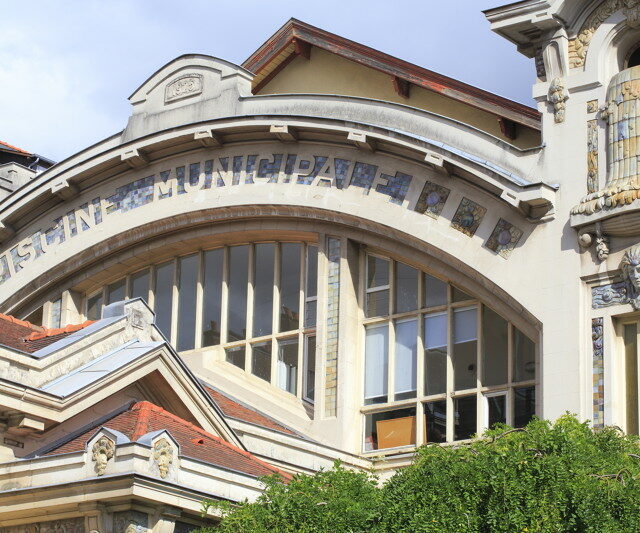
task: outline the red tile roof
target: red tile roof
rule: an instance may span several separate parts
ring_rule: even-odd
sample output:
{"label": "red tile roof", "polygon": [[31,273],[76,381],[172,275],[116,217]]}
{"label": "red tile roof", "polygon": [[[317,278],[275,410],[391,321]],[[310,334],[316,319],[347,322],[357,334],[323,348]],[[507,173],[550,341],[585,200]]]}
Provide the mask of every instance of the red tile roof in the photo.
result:
{"label": "red tile roof", "polygon": [[33,353],[67,336],[71,333],[79,330],[93,323],[93,321],[87,321],[81,324],[73,325],[69,325],[63,328],[50,329],[35,325],[29,322],[18,319],[12,316],[6,315],[0,313],[0,344],[27,353]]}
{"label": "red tile roof", "polygon": [[79,435],[75,435],[52,450],[48,450],[44,455],[55,455],[83,450],[98,428],[104,427],[121,432],[134,442],[147,433],[166,429],[180,446],[180,455],[256,477],[277,473],[289,480],[290,475],[274,467],[243,450],[150,402],[142,401],[133,404],[126,410],[117,412],[107,420],[102,419]]}
{"label": "red tile roof", "polygon": [[32,155],[31,153],[26,151],[22,149],[11,145],[2,141],[0,141],[0,150],[4,150],[9,151],[16,152],[20,153],[24,155]]}
{"label": "red tile roof", "polygon": [[205,385],[204,387],[206,391],[220,408],[225,416],[243,421],[291,435],[296,435],[296,433],[288,428],[280,424],[273,419],[241,404],[231,398],[216,390]]}

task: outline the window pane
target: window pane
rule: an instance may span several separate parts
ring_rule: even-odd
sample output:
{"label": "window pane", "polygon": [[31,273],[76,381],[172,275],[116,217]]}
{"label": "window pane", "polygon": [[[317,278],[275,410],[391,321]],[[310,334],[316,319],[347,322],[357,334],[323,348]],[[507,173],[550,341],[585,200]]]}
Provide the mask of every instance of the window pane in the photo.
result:
{"label": "window pane", "polygon": [[514,328],[514,362],[515,366],[514,371],[514,382],[532,380],[536,378],[535,357],[535,343],[532,341],[516,328]]}
{"label": "window pane", "polygon": [[441,314],[428,315],[424,318],[425,372],[425,395],[440,394],[446,392],[447,358],[447,313],[439,313]]}
{"label": "window pane", "polygon": [[418,308],[418,270],[397,261],[395,273],[395,308],[397,313],[415,310]]}
{"label": "window pane", "polygon": [[298,357],[298,339],[293,339],[283,340],[278,342],[278,361],[277,365],[278,371],[278,387],[295,395],[297,391],[297,379]]}
{"label": "window pane", "polygon": [[417,356],[417,319],[396,322],[395,333],[395,400],[413,398],[416,396]]}
{"label": "window pane", "polygon": [[471,296],[454,286],[452,288],[452,301],[455,302],[459,302],[463,301],[472,300],[473,298]]}
{"label": "window pane", "polygon": [[298,329],[299,325],[300,272],[300,256],[302,247],[300,243],[282,243],[281,248],[280,291],[280,332],[288,331]]}
{"label": "window pane", "polygon": [[484,386],[492,386],[506,384],[508,380],[508,325],[507,321],[486,306],[483,306],[482,326],[483,340],[483,377],[482,382]]}
{"label": "window pane", "polygon": [[477,431],[477,421],[476,417],[477,413],[477,403],[476,396],[467,396],[469,397],[458,398],[454,399],[455,417],[454,439],[457,440],[470,439]]}
{"label": "window pane", "polygon": [[424,406],[425,422],[425,443],[439,443],[446,442],[446,401],[438,401],[426,403]]}
{"label": "window pane", "polygon": [[305,307],[305,327],[313,327],[316,325],[317,305],[317,276],[318,276],[317,267],[318,259],[317,246],[307,246],[307,263],[306,286],[305,298],[307,299]]}
{"label": "window pane", "polygon": [[195,345],[196,294],[199,259],[199,254],[193,254],[188,256],[180,258],[178,263],[179,267],[178,290],[178,316],[177,349],[180,351],[193,349]]}
{"label": "window pane", "polygon": [[[205,251],[204,256],[203,289],[202,344],[203,347],[215,345],[220,343],[221,328],[221,302],[223,271],[223,265],[224,249],[220,248],[215,250]],[[244,349],[243,352],[243,362],[242,367],[244,367]]]}
{"label": "window pane", "polygon": [[305,357],[305,389],[303,392],[303,397],[308,400],[313,401],[315,397],[315,376],[316,354],[316,336],[306,336]]}
{"label": "window pane", "polygon": [[245,367],[245,346],[239,346],[233,347],[225,349],[226,361],[242,369],[246,368]]}
{"label": "window pane", "polygon": [[234,246],[229,248],[228,298],[228,342],[246,339],[247,288],[248,280],[248,245]]}
{"label": "window pane", "polygon": [[126,279],[124,278],[110,284],[107,288],[107,304],[110,304],[116,302],[125,300]]}
{"label": "window pane", "polygon": [[130,282],[130,298],[142,298],[147,304],[149,297],[149,269],[145,269],[131,275]]}
{"label": "window pane", "polygon": [[172,305],[174,270],[174,261],[170,261],[157,266],[155,270],[155,281],[154,285],[155,289],[154,308],[156,316],[156,325],[169,340],[171,333],[172,309]]}
{"label": "window pane", "polygon": [[397,447],[402,446],[415,445],[415,440],[416,412],[415,408],[411,408],[371,414],[365,416],[365,451]]}
{"label": "window pane", "polygon": [[366,313],[367,317],[385,316],[389,314],[389,291],[387,289],[368,293],[367,294],[367,298]]}
{"label": "window pane", "polygon": [[514,427],[518,428],[523,427],[530,421],[535,414],[535,387],[514,388]]}
{"label": "window pane", "polygon": [[625,385],[626,407],[626,430],[628,434],[636,435],[639,433],[638,398],[638,369],[637,346],[637,324],[626,324],[624,328],[625,358]]}
{"label": "window pane", "polygon": [[367,257],[367,288],[373,288],[383,286],[388,286],[389,282],[389,260],[369,255]]}
{"label": "window pane", "polygon": [[101,318],[101,314],[103,303],[103,296],[102,291],[88,298],[87,307],[87,320],[98,320]]}
{"label": "window pane", "polygon": [[434,277],[424,273],[424,297],[425,307],[433,307],[447,304],[447,292],[448,284]]}
{"label": "window pane", "polygon": [[61,297],[52,302],[50,314],[51,318],[50,323],[51,323],[50,328],[61,328]]}
{"label": "window pane", "polygon": [[254,299],[253,322],[253,336],[255,337],[272,334],[273,301],[275,243],[264,243],[255,245],[254,264]]}
{"label": "window pane", "polygon": [[454,343],[453,352],[454,374],[454,387],[457,391],[476,387],[477,383],[477,320],[476,322],[477,311],[476,307],[469,309],[461,309],[454,311]]}
{"label": "window pane", "polygon": [[256,376],[267,381],[271,382],[271,341],[254,344],[252,346],[252,373]]}
{"label": "window pane", "polygon": [[388,324],[378,326],[371,326],[366,328],[365,353],[365,404],[382,403],[387,401],[388,361]]}
{"label": "window pane", "polygon": [[488,418],[486,427],[491,428],[497,423],[506,424],[506,395],[502,394],[500,395],[490,396],[486,398],[488,411],[487,416]]}

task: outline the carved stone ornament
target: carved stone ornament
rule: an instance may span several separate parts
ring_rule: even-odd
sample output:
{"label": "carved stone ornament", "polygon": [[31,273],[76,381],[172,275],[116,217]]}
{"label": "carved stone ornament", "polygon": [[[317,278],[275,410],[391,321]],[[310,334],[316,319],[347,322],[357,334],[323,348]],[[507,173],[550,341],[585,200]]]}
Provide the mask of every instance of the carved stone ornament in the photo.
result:
{"label": "carved stone ornament", "polygon": [[165,104],[188,97],[195,96],[202,93],[203,87],[203,76],[199,74],[187,74],[174,80],[167,85],[165,89]]}
{"label": "carved stone ornament", "polygon": [[623,277],[627,284],[629,289],[629,301],[635,310],[640,310],[640,245],[635,245],[626,252],[621,260],[620,267]]}
{"label": "carved stone ornament", "polygon": [[586,20],[579,34],[574,39],[570,41],[570,63],[571,67],[580,67],[584,66],[589,45],[594,34],[601,24],[613,14],[620,10],[622,10],[627,20],[627,24],[631,27],[637,27],[640,23],[640,0],[607,0],[599,5]]}
{"label": "carved stone ornament", "polygon": [[101,436],[94,444],[92,448],[92,459],[95,463],[95,469],[98,476],[104,475],[108,461],[114,456],[115,450],[115,444],[112,440],[105,436]]}
{"label": "carved stone ornament", "polygon": [[548,95],[548,101],[553,105],[554,111],[555,123],[564,123],[566,106],[565,102],[568,100],[569,96],[568,92],[562,79],[557,77],[553,79],[550,85]]}
{"label": "carved stone ornament", "polygon": [[158,467],[161,478],[166,478],[168,474],[170,465],[173,463],[173,448],[168,440],[163,438],[155,442],[153,449],[153,457]]}

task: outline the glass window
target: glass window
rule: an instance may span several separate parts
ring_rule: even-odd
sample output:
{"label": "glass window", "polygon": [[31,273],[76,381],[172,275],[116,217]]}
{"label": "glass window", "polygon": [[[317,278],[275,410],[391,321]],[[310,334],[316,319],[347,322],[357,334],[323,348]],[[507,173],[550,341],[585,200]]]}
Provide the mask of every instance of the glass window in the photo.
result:
{"label": "glass window", "polygon": [[477,387],[477,308],[467,308],[465,309],[456,309],[454,312],[454,322],[453,326],[454,334],[453,356],[454,370],[454,386],[455,390],[463,390]]}
{"label": "glass window", "polygon": [[61,313],[62,309],[61,307],[62,301],[60,297],[51,303],[50,318],[50,328],[61,328]]}
{"label": "glass window", "polygon": [[533,380],[536,376],[535,357],[535,345],[532,341],[516,328],[514,328],[514,382]]}
{"label": "glass window", "polygon": [[195,347],[196,298],[199,258],[199,254],[193,254],[191,255],[179,258],[178,265],[179,269],[178,286],[178,318],[177,347],[178,351],[190,350]]}
{"label": "glass window", "polygon": [[389,261],[372,255],[367,255],[367,274],[366,309],[366,316],[371,317],[389,315]]}
{"label": "glass window", "polygon": [[94,295],[88,298],[87,305],[87,320],[99,320],[101,317],[101,313],[103,305],[103,295],[102,290]]}
{"label": "glass window", "polygon": [[407,265],[397,262],[395,270],[395,312],[400,313],[418,309],[418,270]]}
{"label": "glass window", "polygon": [[271,341],[259,343],[251,345],[252,353],[252,373],[256,376],[262,379],[271,382],[271,349],[272,351]]}
{"label": "glass window", "polygon": [[639,431],[638,388],[638,368],[637,345],[637,324],[625,324],[624,329],[625,359],[625,385],[626,407],[626,432],[633,435],[638,435]]}
{"label": "glass window", "polygon": [[310,401],[314,401],[315,397],[315,377],[316,355],[316,337],[314,335],[305,337],[305,352],[304,379],[305,381],[304,386],[303,397]]}
{"label": "glass window", "polygon": [[365,352],[365,404],[381,403],[387,401],[388,361],[388,324],[383,325],[369,326],[366,329]]}
{"label": "glass window", "polygon": [[514,427],[518,428],[523,427],[532,419],[535,414],[535,387],[522,387],[514,389]]}
{"label": "glass window", "polygon": [[277,365],[278,373],[278,386],[282,389],[287,391],[293,394],[297,394],[297,380],[298,358],[298,338],[282,340],[278,341],[278,361]]}
{"label": "glass window", "polygon": [[439,443],[446,442],[446,420],[447,404],[445,400],[430,402],[424,404],[425,426],[425,443]]}
{"label": "glass window", "polygon": [[157,266],[155,270],[155,281],[154,286],[155,288],[154,309],[156,316],[156,324],[165,337],[170,338],[171,334],[172,311],[173,293],[174,267],[173,261],[169,261]]}
{"label": "glass window", "polygon": [[274,278],[275,243],[263,243],[255,245],[254,264],[254,291],[253,324],[253,336],[257,337],[272,334],[272,329]]}
{"label": "glass window", "polygon": [[506,393],[502,393],[498,394],[486,395],[487,409],[487,414],[486,427],[491,428],[497,423],[506,424]]}
{"label": "glass window", "polygon": [[407,399],[416,397],[417,369],[417,319],[406,320],[398,321],[395,326],[395,400]]}
{"label": "glass window", "polygon": [[447,313],[437,313],[439,314],[426,315],[424,319],[424,334],[425,338],[424,342],[425,352],[425,394],[428,395],[440,394],[446,392],[447,372],[447,335]]}
{"label": "glass window", "polygon": [[473,299],[472,297],[463,291],[454,286],[452,288],[452,300],[454,303],[459,302],[471,300]]}
{"label": "glass window", "polygon": [[229,342],[246,339],[246,334],[247,295],[248,273],[248,245],[234,246],[229,248],[228,292],[228,340]]}
{"label": "glass window", "polygon": [[[204,252],[203,289],[202,343],[203,347],[215,345],[219,343],[221,334],[220,325],[222,313],[221,306],[223,271],[224,249],[220,248]],[[242,367],[244,367],[244,349],[243,352],[243,360]]]}
{"label": "glass window", "polygon": [[149,279],[150,281],[149,269],[145,269],[131,275],[130,282],[130,298],[142,298],[147,304],[149,299]]}
{"label": "glass window", "polygon": [[494,386],[508,383],[508,322],[499,315],[487,307],[483,305],[482,320],[483,344],[483,375],[482,382],[483,386]]}
{"label": "glass window", "polygon": [[410,408],[369,414],[365,416],[365,451],[367,451],[413,445],[415,444],[416,426],[415,408]]}
{"label": "glass window", "polygon": [[448,303],[448,298],[447,294],[448,288],[448,284],[428,274],[424,274],[424,297],[425,307],[433,307],[445,305]]}
{"label": "glass window", "polygon": [[468,396],[454,399],[455,418],[454,435],[454,439],[459,440],[470,439],[473,435],[477,433],[477,401],[476,396]]}
{"label": "glass window", "polygon": [[306,285],[306,291],[305,295],[306,299],[305,312],[305,327],[315,327],[316,323],[317,309],[317,288],[318,266],[318,250],[317,246],[307,246],[307,262]]}
{"label": "glass window", "polygon": [[126,292],[126,277],[111,284],[107,287],[107,305],[112,303],[121,301],[125,300]]}
{"label": "glass window", "polygon": [[34,325],[41,326],[43,325],[43,307],[40,307],[34,311],[28,316],[24,319]]}
{"label": "glass window", "polygon": [[244,370],[245,366],[245,361],[246,353],[245,346],[236,346],[234,347],[230,347],[225,349],[226,361]]}
{"label": "glass window", "polygon": [[280,331],[284,332],[298,329],[299,325],[300,285],[300,259],[302,247],[300,243],[282,243],[281,248],[280,291]]}

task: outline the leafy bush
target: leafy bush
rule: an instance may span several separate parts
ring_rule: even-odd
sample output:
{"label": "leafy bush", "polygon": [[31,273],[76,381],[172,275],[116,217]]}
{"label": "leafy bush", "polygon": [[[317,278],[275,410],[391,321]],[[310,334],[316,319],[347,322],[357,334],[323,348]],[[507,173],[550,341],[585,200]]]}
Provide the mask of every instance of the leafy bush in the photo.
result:
{"label": "leafy bush", "polygon": [[225,507],[225,516],[218,531],[251,533],[308,532],[354,533],[358,532],[429,533],[519,533],[540,532],[612,533],[640,531],[640,450],[637,437],[624,436],[615,427],[593,432],[587,423],[581,423],[573,416],[566,415],[553,423],[534,419],[525,429],[513,430],[505,426],[488,431],[482,438],[470,444],[457,447],[430,445],[418,450],[413,465],[399,471],[380,488],[371,474],[350,471],[339,465],[311,476],[297,475],[288,485],[275,478],[265,478],[266,490],[256,502]]}

